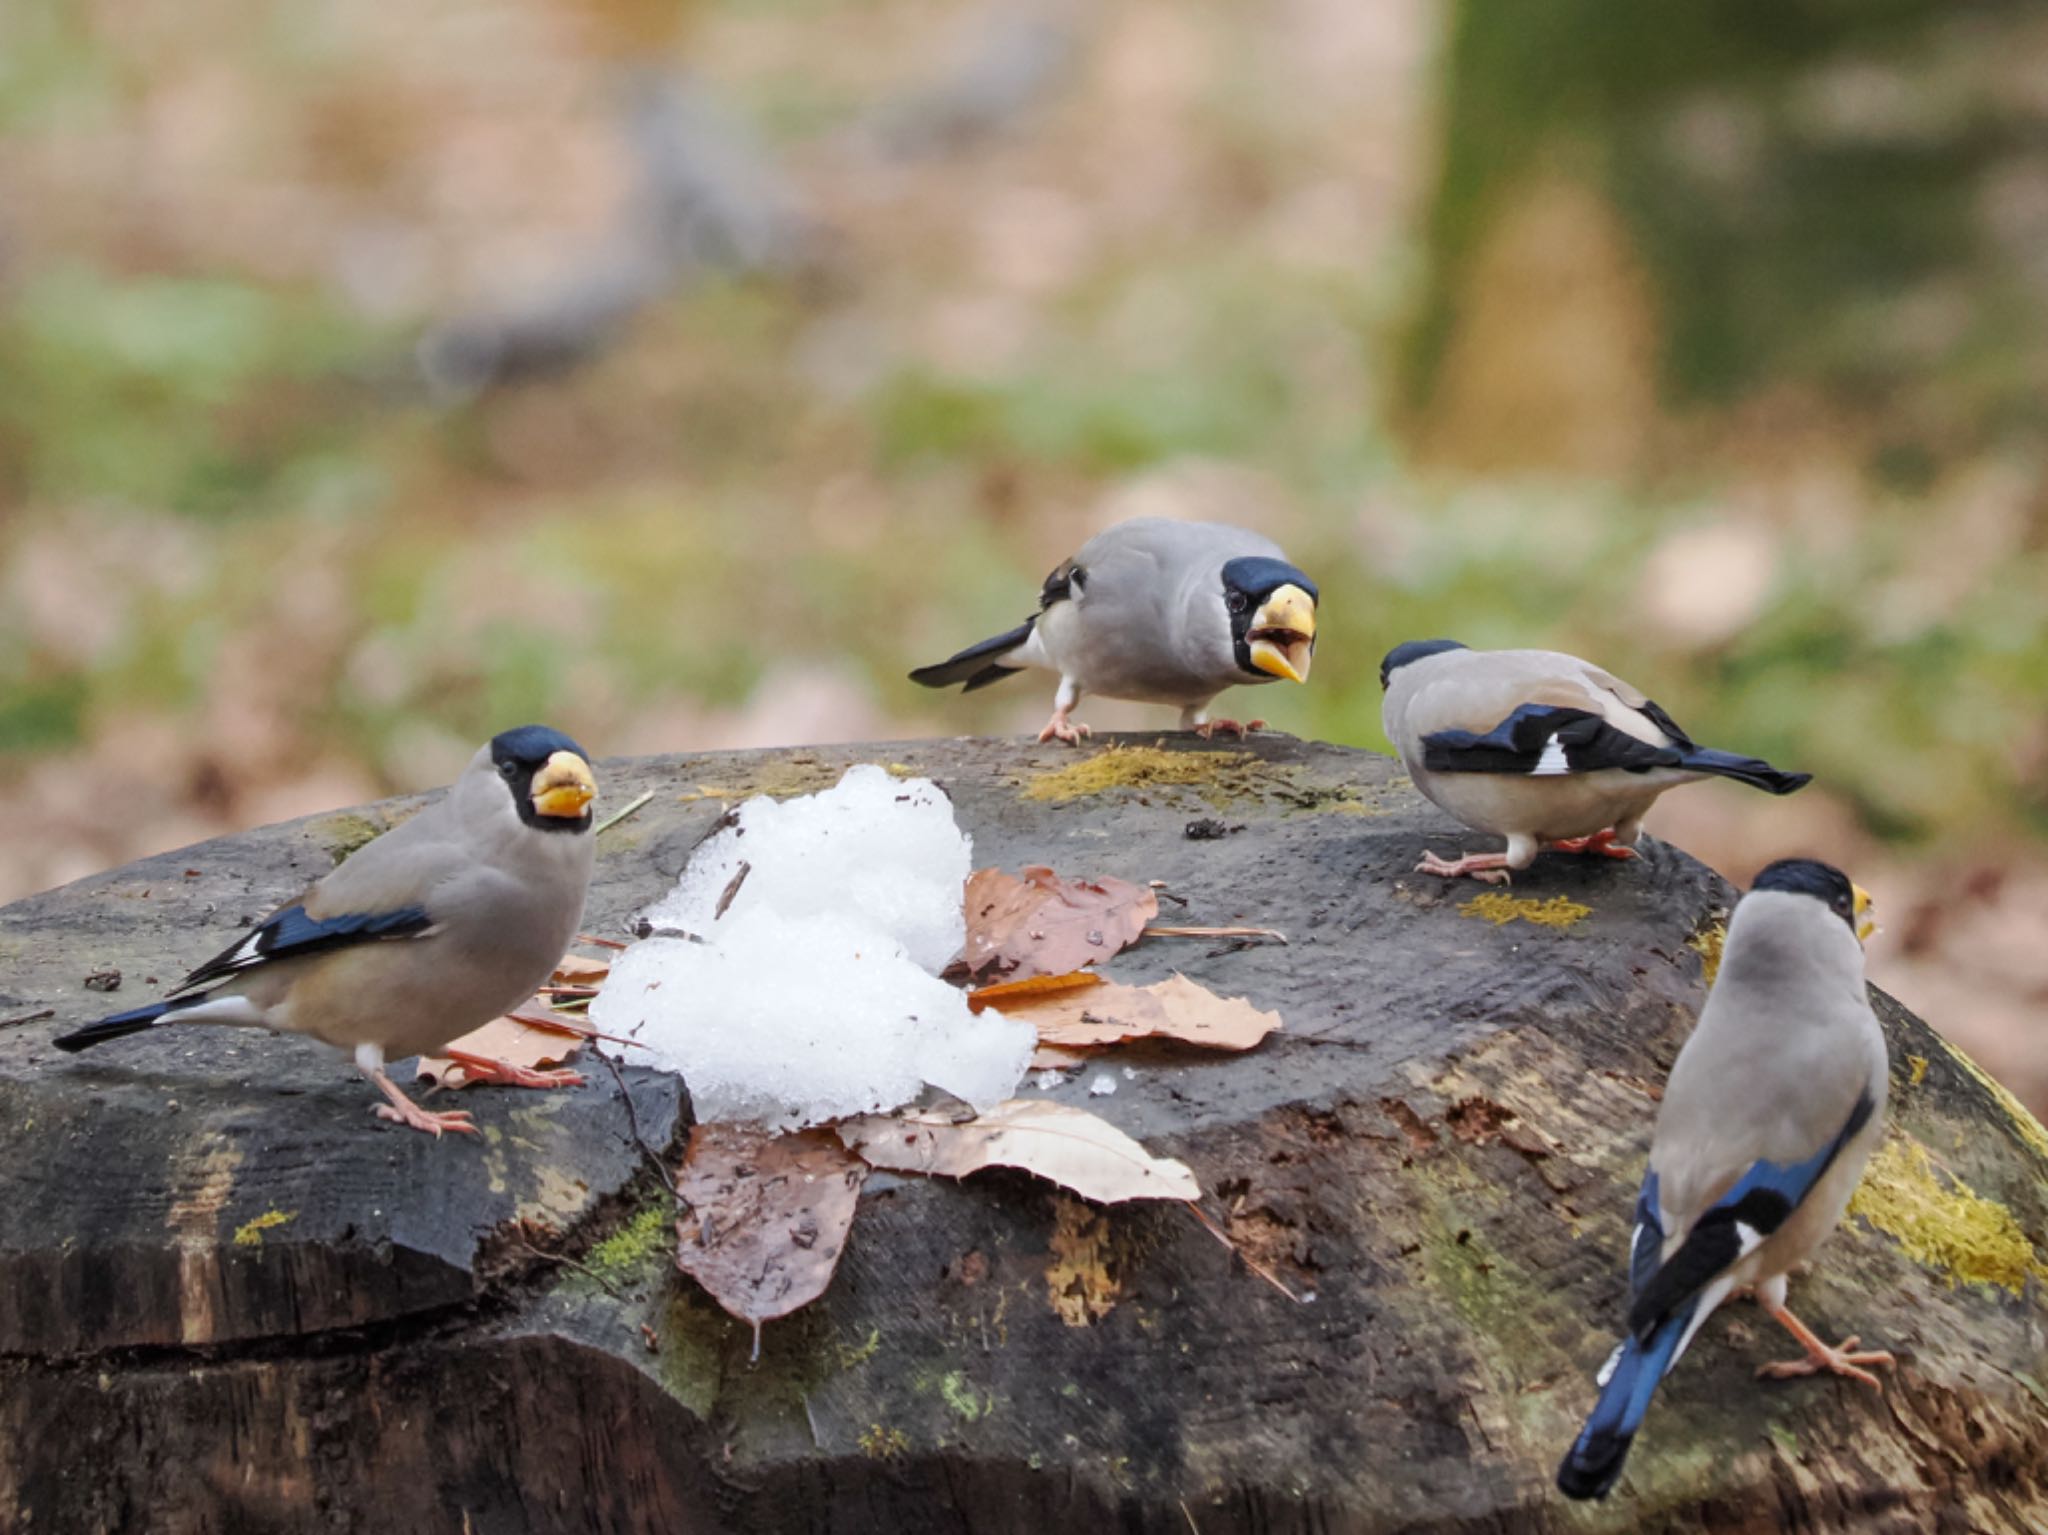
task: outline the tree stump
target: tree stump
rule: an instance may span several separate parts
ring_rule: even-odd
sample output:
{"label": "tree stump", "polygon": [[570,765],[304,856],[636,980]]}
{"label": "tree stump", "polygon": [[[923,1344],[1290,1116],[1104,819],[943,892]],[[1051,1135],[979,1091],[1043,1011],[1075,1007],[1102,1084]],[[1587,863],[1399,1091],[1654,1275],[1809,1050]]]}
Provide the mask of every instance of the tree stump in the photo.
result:
{"label": "tree stump", "polygon": [[[1019,1172],[952,1182],[874,1175],[828,1295],[753,1339],[674,1269],[674,1209],[635,1144],[609,1072],[570,1092],[468,1091],[483,1137],[440,1142],[378,1123],[348,1064],[306,1040],[192,1026],[67,1058],[48,1046],[58,1028],[152,995],[416,801],[272,827],[135,864],[0,911],[5,1019],[51,1007],[56,1017],[0,1028],[0,1525],[12,1530],[1118,1532],[2048,1529],[2048,1136],[1926,1027],[1884,999],[1894,1072],[1893,1130],[1880,1175],[1794,1296],[1810,1324],[1901,1356],[1881,1395],[1834,1380],[1758,1383],[1751,1372],[1785,1342],[1744,1303],[1711,1321],[1654,1408],[1618,1493],[1597,1509],[1565,1504],[1550,1484],[1622,1318],[1626,1232],[1660,1086],[1704,996],[1703,966],[1733,892],[1706,868],[1656,843],[1633,864],[1547,856],[1503,898],[1409,873],[1422,849],[1470,846],[1378,756],[1278,738],[1237,747],[1138,737],[1081,751],[979,740],[617,761],[600,769],[609,806],[655,797],[603,839],[585,930],[619,935],[738,796],[819,789],[856,760],[900,765],[946,785],[984,863],[1167,881],[1180,922],[1278,927],[1287,945],[1153,938],[1115,960],[1112,974],[1144,983],[1176,971],[1285,1015],[1285,1030],[1243,1057],[1130,1047],[1110,1059],[1115,1094],[1089,1097],[1090,1070],[1052,1090],[1191,1165],[1236,1244],[1302,1298],[1290,1300],[1172,1204],[1095,1210]],[[674,1158],[689,1109],[673,1077],[628,1069],[639,1134]],[[112,969],[124,978],[111,998],[81,984]]]}

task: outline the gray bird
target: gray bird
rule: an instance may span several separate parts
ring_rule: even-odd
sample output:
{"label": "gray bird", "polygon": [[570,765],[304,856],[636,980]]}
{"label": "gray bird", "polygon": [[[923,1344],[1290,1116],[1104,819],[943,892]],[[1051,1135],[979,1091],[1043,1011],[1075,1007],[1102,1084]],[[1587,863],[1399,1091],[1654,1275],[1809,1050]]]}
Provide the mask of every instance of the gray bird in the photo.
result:
{"label": "gray bird", "polygon": [[100,1020],[53,1041],[69,1052],[176,1021],[253,1025],[305,1034],[353,1053],[356,1066],[390,1101],[375,1107],[380,1117],[421,1130],[475,1133],[467,1111],[428,1112],[412,1102],[386,1073],[386,1060],[431,1053],[530,998],[558,962],[577,930],[593,867],[592,802],[597,791],[586,752],[562,733],[537,724],[503,732],[480,750],[447,794],[370,843],[180,983],[167,1000]]}
{"label": "gray bird", "polygon": [[1606,671],[1565,653],[1535,650],[1475,651],[1448,639],[1404,643],[1382,660],[1383,726],[1416,788],[1471,829],[1506,837],[1504,853],[1473,854],[1448,862],[1427,851],[1416,872],[1505,883],[1510,870],[1526,870],[1543,848],[1630,858],[1646,811],[1669,788],[1710,776],[1727,777],[1783,796],[1804,786],[1812,775],[1780,771],[1767,762],[1697,745],[1662,708]]}
{"label": "gray bird", "polygon": [[1039,612],[1018,627],[909,674],[913,680],[935,689],[963,682],[969,692],[1031,667],[1060,676],[1053,712],[1038,738],[1076,743],[1090,731],[1069,717],[1083,695],[1178,705],[1182,730],[1246,734],[1264,721],[1209,720],[1208,705],[1226,687],[1281,679],[1306,682],[1314,650],[1318,589],[1270,540],[1230,525],[1142,517],[1115,525],[1093,538],[1044,580]]}
{"label": "gray bird", "polygon": [[1858,1352],[1855,1336],[1830,1347],[1786,1309],[1787,1274],[1810,1256],[1840,1221],[1867,1160],[1883,1133],[1888,1084],[1886,1045],[1866,995],[1862,943],[1872,930],[1868,895],[1831,865],[1789,858],[1766,867],[1732,914],[1715,983],[1695,1030],[1676,1059],[1660,1109],[1632,1234],[1627,1336],[1601,1371],[1599,1400],[1558,1471],[1558,1487],[1572,1498],[1604,1497],[1615,1482],[1656,1387],[1716,1306],[1744,1289],[1801,1344],[1803,1358],[1762,1366],[1759,1377],[1782,1378],[1826,1371],[1878,1386],[1866,1367],[1893,1364],[1886,1352]]}

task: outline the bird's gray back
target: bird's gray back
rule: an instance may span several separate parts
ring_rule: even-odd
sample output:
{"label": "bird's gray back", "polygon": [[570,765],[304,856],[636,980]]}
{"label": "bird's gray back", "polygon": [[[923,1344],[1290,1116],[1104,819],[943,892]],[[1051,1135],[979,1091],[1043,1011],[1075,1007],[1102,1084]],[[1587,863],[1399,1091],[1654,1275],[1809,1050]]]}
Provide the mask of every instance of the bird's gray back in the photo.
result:
{"label": "bird's gray back", "polygon": [[1860,951],[1848,926],[1808,896],[1766,891],[1746,896],[1731,927],[1715,989],[1671,1072],[1650,1155],[1665,1208],[1681,1228],[1689,1224],[1759,1157],[1783,1164],[1805,1161],[1840,1133],[1864,1094],[1874,1098],[1880,1121],[1887,1082],[1884,1039],[1862,984]]}

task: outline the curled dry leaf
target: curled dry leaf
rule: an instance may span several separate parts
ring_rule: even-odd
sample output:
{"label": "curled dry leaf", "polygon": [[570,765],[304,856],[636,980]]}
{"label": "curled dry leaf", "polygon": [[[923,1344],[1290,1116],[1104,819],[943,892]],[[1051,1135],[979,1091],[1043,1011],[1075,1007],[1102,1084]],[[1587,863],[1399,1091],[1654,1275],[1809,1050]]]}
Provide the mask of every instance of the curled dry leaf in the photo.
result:
{"label": "curled dry leaf", "polygon": [[1059,1046],[1040,1044],[1034,1051],[1029,1061],[1029,1068],[1033,1070],[1068,1070],[1077,1069],[1087,1063],[1091,1057],[1091,1052]]}
{"label": "curled dry leaf", "polygon": [[610,963],[573,954],[566,954],[557,965],[550,979],[556,985],[587,986],[599,986],[609,973]]}
{"label": "curled dry leaf", "polygon": [[1143,988],[1109,982],[1093,989],[1057,991],[1041,997],[1024,997],[1002,1005],[1005,1016],[1029,1022],[1036,1028],[1042,1045],[1074,1048],[1105,1045],[1136,1038],[1168,1038],[1209,1048],[1233,1051],[1247,1050],[1283,1025],[1279,1013],[1256,1009],[1244,998],[1223,998],[1177,973],[1169,979]]}
{"label": "curled dry leaf", "polygon": [[1043,975],[982,986],[968,993],[967,1000],[970,1011],[978,1014],[990,1005],[1000,1005],[1006,1013],[1019,1004],[1104,984],[1102,977],[1090,971],[1077,971],[1059,975]]}
{"label": "curled dry leaf", "polygon": [[855,1118],[836,1126],[840,1138],[870,1164],[891,1170],[959,1177],[997,1165],[1024,1169],[1101,1204],[1140,1199],[1196,1200],[1201,1192],[1192,1170],[1177,1160],[1155,1157],[1131,1137],[1091,1113],[1043,1100],[1011,1099],[962,1124],[924,1111]]}
{"label": "curled dry leaf", "polygon": [[528,1008],[517,1015],[502,1015],[444,1046],[441,1054],[421,1057],[416,1070],[417,1079],[453,1090],[480,1082],[496,1081],[525,1086],[576,1086],[582,1079],[574,1073],[548,1073],[543,1068],[557,1067],[573,1058],[591,1032],[580,1021]]}
{"label": "curled dry leaf", "polygon": [[806,1130],[778,1136],[743,1124],[699,1124],[692,1131],[676,1190],[692,1209],[678,1224],[678,1267],[699,1282],[728,1313],[754,1325],[757,1353],[760,1323],[792,1313],[825,1292],[842,1252],[868,1168],[830,1129]]}
{"label": "curled dry leaf", "polygon": [[1031,865],[1016,878],[995,867],[976,871],[969,877],[965,892],[966,937],[960,962],[970,980],[1020,979],[1061,975],[1109,958],[1136,941],[1159,910],[1155,892],[1110,876],[1099,880],[1062,879],[1049,868]]}

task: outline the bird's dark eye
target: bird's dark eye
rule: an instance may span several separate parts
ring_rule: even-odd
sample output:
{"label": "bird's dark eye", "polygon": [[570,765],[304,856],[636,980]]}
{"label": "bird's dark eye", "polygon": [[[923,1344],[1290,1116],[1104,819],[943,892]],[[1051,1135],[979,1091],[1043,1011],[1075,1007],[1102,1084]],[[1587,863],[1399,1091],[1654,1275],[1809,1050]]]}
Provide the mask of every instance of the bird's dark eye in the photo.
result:
{"label": "bird's dark eye", "polygon": [[518,763],[510,761],[500,764],[500,773],[508,781],[514,780],[518,777],[519,771]]}
{"label": "bird's dark eye", "polygon": [[1245,612],[1249,606],[1249,599],[1242,591],[1232,590],[1226,594],[1226,606],[1231,613],[1238,614]]}

